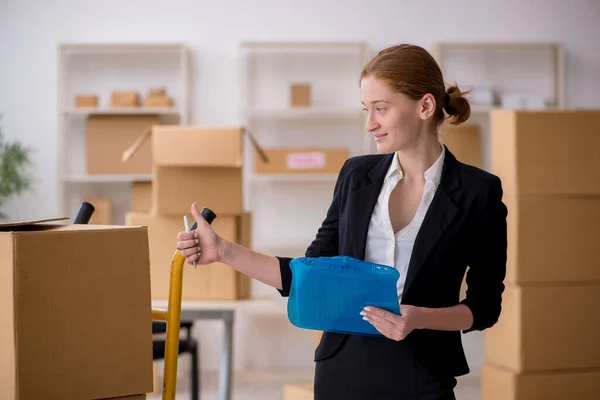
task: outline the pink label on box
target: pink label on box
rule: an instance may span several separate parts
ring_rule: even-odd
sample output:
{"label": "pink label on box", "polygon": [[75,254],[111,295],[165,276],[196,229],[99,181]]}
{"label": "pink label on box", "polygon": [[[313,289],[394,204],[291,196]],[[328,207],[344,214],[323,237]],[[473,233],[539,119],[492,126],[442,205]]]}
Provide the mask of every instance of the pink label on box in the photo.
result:
{"label": "pink label on box", "polygon": [[288,154],[286,158],[286,162],[287,168],[292,169],[308,169],[325,168],[325,154],[322,152],[311,152],[309,153],[292,153]]}

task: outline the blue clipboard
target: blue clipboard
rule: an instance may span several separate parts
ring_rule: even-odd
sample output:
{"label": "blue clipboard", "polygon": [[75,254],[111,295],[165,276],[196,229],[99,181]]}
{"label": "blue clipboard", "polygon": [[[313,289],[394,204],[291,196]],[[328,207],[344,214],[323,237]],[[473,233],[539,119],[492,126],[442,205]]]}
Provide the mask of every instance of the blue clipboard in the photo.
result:
{"label": "blue clipboard", "polygon": [[308,257],[295,258],[290,263],[292,274],[292,282],[287,306],[288,318],[293,325],[302,328],[322,331],[377,336],[382,336],[370,323],[362,319],[360,312],[367,305],[375,306],[400,315],[400,310],[396,284],[400,275],[398,270],[392,267],[367,262],[346,256],[312,258]]}

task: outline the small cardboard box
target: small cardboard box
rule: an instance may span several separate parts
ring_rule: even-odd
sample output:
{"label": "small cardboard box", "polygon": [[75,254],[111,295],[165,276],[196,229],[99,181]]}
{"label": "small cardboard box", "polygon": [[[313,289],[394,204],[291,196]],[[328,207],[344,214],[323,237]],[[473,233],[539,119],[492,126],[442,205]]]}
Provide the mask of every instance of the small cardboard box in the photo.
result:
{"label": "small cardboard box", "polygon": [[87,158],[87,173],[92,174],[152,174],[152,157],[150,143],[143,143],[127,163],[121,163],[123,152],[143,133],[159,123],[160,119],[158,115],[93,115],[88,117],[87,124],[87,144],[86,148]]}
{"label": "small cardboard box", "polygon": [[509,194],[504,196],[504,201],[508,209],[508,253],[506,281],[512,283],[577,283],[600,282],[600,270],[598,262],[598,243],[600,236],[600,196],[526,195],[513,195]]}
{"label": "small cardboard box", "polygon": [[152,392],[152,326],[148,237],[147,229],[140,227],[48,224],[40,221],[0,225],[0,313],[2,320],[0,327],[0,385],[3,399],[45,399],[52,393],[52,398],[67,399],[98,399]]}
{"label": "small cardboard box", "polygon": [[98,96],[94,95],[76,95],[75,100],[75,107],[80,108],[96,108],[98,105]]}
{"label": "small cardboard box", "polygon": [[314,385],[311,381],[306,383],[295,383],[285,384],[283,390],[284,393],[283,400],[314,400]]}
{"label": "small cardboard box", "polygon": [[576,371],[555,371],[547,373],[521,374],[487,364],[482,367],[481,380],[482,388],[481,392],[483,400],[564,400],[568,399],[587,400],[595,400],[600,399],[600,369]]}
{"label": "small cardboard box", "polygon": [[295,83],[290,86],[290,103],[291,107],[307,107],[311,106],[311,88],[310,84],[300,83]]}
{"label": "small cardboard box", "polygon": [[491,171],[502,179],[505,194],[600,194],[600,111],[524,111],[499,110],[490,112]]}
{"label": "small cardboard box", "polygon": [[321,148],[268,148],[263,150],[267,154],[268,162],[265,162],[256,152],[255,163],[255,173],[260,174],[285,174],[312,173],[319,174],[332,173],[337,174],[349,156],[349,149]]}
{"label": "small cardboard box", "polygon": [[112,203],[111,199],[107,198],[93,197],[88,197],[83,200],[88,202],[93,205],[95,210],[90,219],[88,223],[98,225],[112,225]]}
{"label": "small cardboard box", "polygon": [[150,95],[145,98],[142,103],[143,107],[171,107],[173,104],[172,98],[166,96],[160,95]]}
{"label": "small cardboard box", "polygon": [[[152,298],[156,300],[167,300],[169,292],[170,265],[177,243],[177,233],[184,231],[183,216],[176,217],[141,213],[127,213],[126,218],[126,224],[136,226],[147,226],[149,234],[150,262],[151,270]],[[248,298],[250,294],[250,278],[228,266],[220,263],[206,265],[198,265],[196,269],[187,263],[183,283],[182,296],[184,300],[235,300]],[[216,232],[224,239],[238,243],[246,247],[250,247],[251,217],[249,213],[239,216],[224,216],[218,215],[212,225]],[[192,222],[192,217],[188,215]]]}
{"label": "small cardboard box", "polygon": [[137,107],[139,103],[139,93],[135,91],[113,91],[111,94],[111,99],[110,103],[111,107],[116,107],[114,108],[123,107]]}
{"label": "small cardboard box", "polygon": [[507,284],[503,296],[502,313],[497,324],[485,332],[485,361],[493,365],[521,373],[576,369],[600,369],[600,314],[597,309],[600,302],[600,284],[565,285],[561,284],[554,286],[532,286],[524,287]]}
{"label": "small cardboard box", "polygon": [[441,140],[460,162],[480,168],[482,168],[481,145],[481,135],[479,126],[475,125],[465,125],[463,126],[444,126],[441,132]]}
{"label": "small cardboard box", "polygon": [[131,197],[130,212],[150,212],[152,208],[152,182],[133,182],[131,185]]}

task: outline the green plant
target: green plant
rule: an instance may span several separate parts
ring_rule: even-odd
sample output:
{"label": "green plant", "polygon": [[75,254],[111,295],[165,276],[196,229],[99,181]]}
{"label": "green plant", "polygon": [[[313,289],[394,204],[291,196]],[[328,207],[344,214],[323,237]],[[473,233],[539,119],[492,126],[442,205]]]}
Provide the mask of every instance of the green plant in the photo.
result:
{"label": "green plant", "polygon": [[4,139],[1,127],[0,128],[0,219],[5,219],[6,215],[2,212],[1,208],[4,202],[13,196],[18,195],[30,189],[32,185],[32,180],[28,173],[28,168],[31,164],[31,149],[15,141],[11,142]]}

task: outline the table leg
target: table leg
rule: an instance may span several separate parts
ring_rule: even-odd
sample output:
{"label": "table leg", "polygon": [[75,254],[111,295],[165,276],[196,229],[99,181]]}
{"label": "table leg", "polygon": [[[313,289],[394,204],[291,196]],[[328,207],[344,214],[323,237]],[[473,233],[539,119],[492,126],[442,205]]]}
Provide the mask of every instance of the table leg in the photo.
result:
{"label": "table leg", "polygon": [[233,343],[233,331],[234,315],[233,311],[223,312],[224,331],[222,352],[221,361],[219,385],[220,400],[231,400],[232,386],[232,373],[233,365],[232,367]]}

